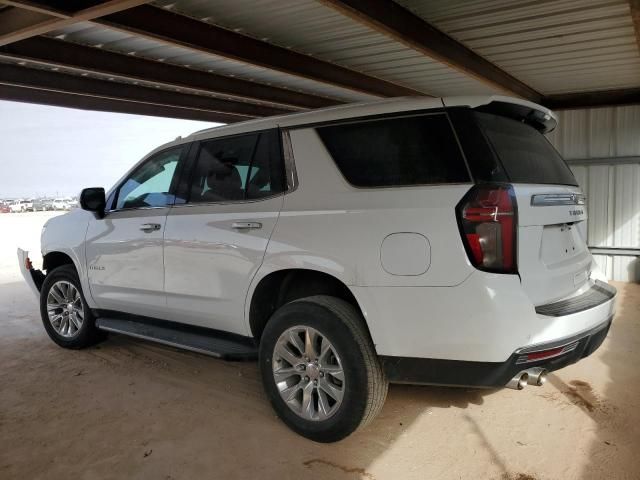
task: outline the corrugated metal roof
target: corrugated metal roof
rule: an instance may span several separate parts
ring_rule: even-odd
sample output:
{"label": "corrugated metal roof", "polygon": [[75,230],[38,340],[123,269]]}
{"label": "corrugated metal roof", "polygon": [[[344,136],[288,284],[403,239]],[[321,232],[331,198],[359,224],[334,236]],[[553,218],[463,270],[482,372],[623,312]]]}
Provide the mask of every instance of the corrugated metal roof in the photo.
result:
{"label": "corrugated metal roof", "polygon": [[113,52],[128,54],[181,66],[219,74],[233,76],[266,84],[319,95],[348,102],[370,100],[377,97],[283,73],[206,53],[198,52],[179,46],[170,46],[159,41],[137,36],[110,28],[83,22],[49,33],[48,36],[90,46],[97,46]]}
{"label": "corrugated metal roof", "polygon": [[340,65],[436,96],[497,93],[497,91],[474,79],[467,76],[349,18],[315,0],[162,0],[153,2],[156,6],[169,7],[173,11],[222,26],[226,28]]}
{"label": "corrugated metal roof", "polygon": [[545,94],[640,87],[640,51],[636,42],[628,0],[561,0],[547,1],[487,0],[453,1],[448,0],[397,0],[397,2],[533,88]]}

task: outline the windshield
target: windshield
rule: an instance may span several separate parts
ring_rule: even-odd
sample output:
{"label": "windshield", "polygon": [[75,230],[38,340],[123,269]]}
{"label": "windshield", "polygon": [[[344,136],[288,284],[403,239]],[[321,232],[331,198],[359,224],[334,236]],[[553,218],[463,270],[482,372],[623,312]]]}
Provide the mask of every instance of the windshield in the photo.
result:
{"label": "windshield", "polygon": [[500,161],[510,181],[514,183],[578,185],[570,169],[560,155],[544,136],[533,127],[515,120],[493,114],[476,112],[475,117]]}

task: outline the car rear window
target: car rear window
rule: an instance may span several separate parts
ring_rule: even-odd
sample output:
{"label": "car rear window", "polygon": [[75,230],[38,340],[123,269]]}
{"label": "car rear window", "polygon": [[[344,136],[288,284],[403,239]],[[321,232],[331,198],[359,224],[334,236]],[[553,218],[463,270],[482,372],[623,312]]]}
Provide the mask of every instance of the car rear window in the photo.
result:
{"label": "car rear window", "polygon": [[475,117],[501,164],[509,180],[514,183],[577,185],[574,175],[563,159],[542,133],[531,126],[502,116],[486,113],[476,112]]}
{"label": "car rear window", "polygon": [[447,117],[444,113],[388,119],[379,119],[332,125],[317,128],[318,134],[340,170],[348,182],[358,187],[381,187],[470,182],[470,178],[462,155]]}

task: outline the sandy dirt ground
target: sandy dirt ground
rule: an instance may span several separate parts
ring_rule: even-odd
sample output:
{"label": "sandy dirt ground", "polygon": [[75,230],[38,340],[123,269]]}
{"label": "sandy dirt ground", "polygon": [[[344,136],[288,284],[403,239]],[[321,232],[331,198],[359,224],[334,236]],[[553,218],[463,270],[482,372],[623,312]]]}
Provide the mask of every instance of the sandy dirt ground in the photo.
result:
{"label": "sandy dirt ground", "polygon": [[592,357],[552,375],[545,387],[494,391],[392,385],[385,408],[372,425],[338,444],[320,445],[296,436],[275,417],[265,399],[254,363],[230,363],[114,335],[98,346],[81,352],[61,349],[50,341],[41,326],[36,299],[19,278],[14,252],[16,243],[37,248],[41,224],[50,214],[0,215],[0,479],[288,479],[493,479],[500,480],[563,479],[640,479],[640,285],[616,284],[620,292],[618,314],[606,342]]}

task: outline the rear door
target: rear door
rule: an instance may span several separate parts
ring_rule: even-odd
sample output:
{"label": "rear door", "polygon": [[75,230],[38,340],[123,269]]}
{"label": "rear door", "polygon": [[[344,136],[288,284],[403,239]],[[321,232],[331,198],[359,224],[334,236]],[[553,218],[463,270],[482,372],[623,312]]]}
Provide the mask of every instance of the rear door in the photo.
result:
{"label": "rear door", "polygon": [[246,295],[251,281],[261,264],[270,238],[282,207],[285,178],[278,131],[270,130],[203,141],[192,147],[193,157],[186,204],[173,206],[168,216],[165,232],[165,287],[168,313],[183,322],[245,335],[244,310]]}
{"label": "rear door", "polygon": [[513,187],[517,203],[517,269],[524,289],[534,305],[542,305],[570,295],[586,285],[592,268],[592,258],[587,248],[586,233],[587,212],[585,198],[567,164],[539,130],[519,119],[484,111],[474,111],[470,109],[455,109],[450,112],[476,182],[510,183]]}

